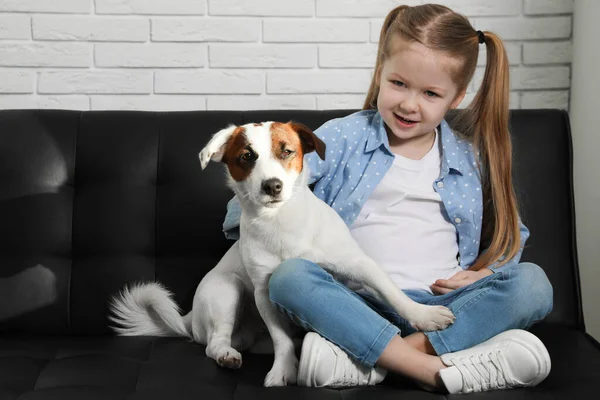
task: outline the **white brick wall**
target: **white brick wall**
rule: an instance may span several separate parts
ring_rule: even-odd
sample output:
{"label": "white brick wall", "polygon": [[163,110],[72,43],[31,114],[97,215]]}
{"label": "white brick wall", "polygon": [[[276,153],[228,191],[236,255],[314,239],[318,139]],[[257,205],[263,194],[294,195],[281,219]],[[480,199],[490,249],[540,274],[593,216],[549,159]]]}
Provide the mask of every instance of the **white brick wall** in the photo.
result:
{"label": "white brick wall", "polygon": [[[308,109],[361,108],[372,75],[380,27],[387,12],[398,4],[417,5],[423,0],[55,0],[0,0],[0,108],[138,109],[151,110],[237,109]],[[573,0],[438,0],[471,18],[475,28],[494,31],[504,38],[511,66],[511,108],[569,108]],[[468,103],[482,79],[486,53],[482,50],[475,76],[463,105]]]}
{"label": "white brick wall", "polygon": [[36,15],[32,17],[32,32],[34,40],[91,41],[146,42],[149,37],[149,21],[142,19],[134,19],[122,17],[87,16],[57,15]]}

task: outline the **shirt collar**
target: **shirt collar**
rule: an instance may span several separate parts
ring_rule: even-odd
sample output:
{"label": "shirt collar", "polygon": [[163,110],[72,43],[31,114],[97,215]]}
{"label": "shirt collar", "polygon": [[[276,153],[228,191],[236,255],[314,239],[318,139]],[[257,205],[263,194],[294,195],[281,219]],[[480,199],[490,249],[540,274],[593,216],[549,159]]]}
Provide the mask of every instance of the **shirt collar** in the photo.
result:
{"label": "shirt collar", "polygon": [[469,165],[464,164],[469,162],[465,154],[468,154],[471,150],[471,146],[469,142],[464,139],[458,138],[448,124],[446,120],[443,120],[438,128],[440,133],[440,140],[442,144],[442,174],[445,175],[452,169],[462,175],[464,171]]}
{"label": "shirt collar", "polygon": [[367,134],[368,134],[365,152],[371,152],[376,149],[383,145],[384,147],[390,155],[394,155],[389,147],[389,142],[387,134],[383,120],[379,112],[376,112],[373,117],[370,124],[367,128]]}

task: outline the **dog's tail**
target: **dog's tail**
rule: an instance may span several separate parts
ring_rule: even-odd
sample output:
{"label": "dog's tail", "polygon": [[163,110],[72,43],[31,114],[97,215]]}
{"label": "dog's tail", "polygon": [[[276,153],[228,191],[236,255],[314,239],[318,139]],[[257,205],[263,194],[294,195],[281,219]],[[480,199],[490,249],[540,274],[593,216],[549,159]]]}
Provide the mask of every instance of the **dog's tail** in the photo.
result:
{"label": "dog's tail", "polygon": [[111,298],[109,305],[110,313],[109,319],[118,326],[110,327],[118,334],[124,336],[182,336],[192,339],[191,326],[191,314],[182,317],[178,306],[172,298],[172,294],[161,283],[154,282],[150,283],[137,283],[130,287],[126,287],[117,295]]}

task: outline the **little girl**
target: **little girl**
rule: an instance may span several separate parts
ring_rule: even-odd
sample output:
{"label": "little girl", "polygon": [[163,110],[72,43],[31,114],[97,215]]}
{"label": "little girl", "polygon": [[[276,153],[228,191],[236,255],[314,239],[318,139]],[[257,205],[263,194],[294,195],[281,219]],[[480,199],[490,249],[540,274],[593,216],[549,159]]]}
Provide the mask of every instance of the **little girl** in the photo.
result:
{"label": "little girl", "polygon": [[[315,132],[327,145],[326,161],[322,161],[312,152],[305,160],[316,195],[333,207],[346,222],[360,247],[384,269],[407,295],[419,303],[448,306],[456,316],[455,323],[443,331],[417,332],[387,306],[362,291],[352,292],[315,263],[295,258],[283,262],[270,278],[270,298],[284,314],[309,331],[303,342],[297,384],[308,386],[349,386],[378,384],[388,371],[412,378],[424,389],[462,393],[538,385],[550,372],[550,358],[541,340],[525,330],[551,312],[553,290],[542,268],[530,263],[518,263],[529,232],[520,221],[511,176],[511,143],[508,128],[508,63],[502,42],[494,33],[476,31],[465,17],[441,5],[399,6],[388,13],[381,31],[374,76],[362,111],[324,124]],[[443,118],[460,104],[475,70],[481,44],[486,45],[487,61],[483,82],[470,107],[460,113],[450,126]],[[235,238],[239,209],[235,200],[230,203],[224,227],[227,236]]]}

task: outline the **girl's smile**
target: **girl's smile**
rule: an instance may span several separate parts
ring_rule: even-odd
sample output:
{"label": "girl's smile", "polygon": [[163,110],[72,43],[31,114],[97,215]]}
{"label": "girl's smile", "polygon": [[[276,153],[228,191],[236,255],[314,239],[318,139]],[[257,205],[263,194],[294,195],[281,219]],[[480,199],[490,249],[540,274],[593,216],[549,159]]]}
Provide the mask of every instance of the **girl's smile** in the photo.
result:
{"label": "girl's smile", "polygon": [[401,115],[395,114],[394,114],[400,126],[406,128],[410,128],[416,125],[419,121],[415,121],[407,118],[402,117]]}

